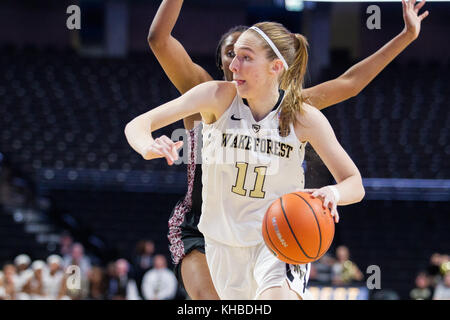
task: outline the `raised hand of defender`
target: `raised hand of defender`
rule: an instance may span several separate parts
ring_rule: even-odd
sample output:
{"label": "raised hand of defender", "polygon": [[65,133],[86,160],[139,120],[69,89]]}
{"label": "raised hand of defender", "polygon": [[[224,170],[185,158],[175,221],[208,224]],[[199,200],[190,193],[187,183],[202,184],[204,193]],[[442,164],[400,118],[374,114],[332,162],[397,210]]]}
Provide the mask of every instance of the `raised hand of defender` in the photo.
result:
{"label": "raised hand of defender", "polygon": [[337,206],[339,199],[337,199],[336,195],[332,190],[330,186],[326,186],[319,189],[305,189],[300,191],[311,193],[312,197],[317,197],[323,201],[323,205],[326,209],[327,206],[330,209],[332,217],[334,218],[335,223],[339,223],[339,215],[337,210]]}
{"label": "raised hand of defender", "polygon": [[420,10],[425,4],[425,0],[422,1],[416,5],[416,0],[412,0],[406,1],[407,0],[402,0],[403,17],[405,24],[405,29],[408,34],[410,34],[413,39],[417,38],[420,32],[422,20],[426,18],[429,14],[429,11],[426,11],[419,15]]}
{"label": "raised hand of defender", "polygon": [[157,158],[166,158],[168,165],[172,165],[179,158],[178,151],[183,145],[183,141],[174,142],[166,136],[164,135],[155,139],[152,143],[145,147],[142,153],[145,160],[149,160]]}

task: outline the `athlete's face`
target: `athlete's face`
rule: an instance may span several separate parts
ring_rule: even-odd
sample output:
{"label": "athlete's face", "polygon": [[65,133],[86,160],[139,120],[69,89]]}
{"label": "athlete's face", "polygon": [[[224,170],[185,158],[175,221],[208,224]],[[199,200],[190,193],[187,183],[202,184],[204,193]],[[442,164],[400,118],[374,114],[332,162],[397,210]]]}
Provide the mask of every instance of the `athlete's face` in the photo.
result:
{"label": "athlete's face", "polygon": [[222,68],[224,74],[225,80],[230,81],[234,80],[233,79],[233,73],[230,71],[229,66],[233,59],[235,55],[234,52],[234,45],[237,40],[241,34],[241,32],[237,32],[230,34],[224,41],[221,48],[221,52]]}
{"label": "athlete's face", "polygon": [[244,98],[252,98],[267,90],[273,86],[275,81],[277,81],[277,72],[274,71],[274,61],[269,61],[260,39],[257,35],[250,31],[246,31],[238,39],[234,46],[235,57],[234,58],[230,65],[230,69],[233,74],[233,78],[236,82],[239,95]]}

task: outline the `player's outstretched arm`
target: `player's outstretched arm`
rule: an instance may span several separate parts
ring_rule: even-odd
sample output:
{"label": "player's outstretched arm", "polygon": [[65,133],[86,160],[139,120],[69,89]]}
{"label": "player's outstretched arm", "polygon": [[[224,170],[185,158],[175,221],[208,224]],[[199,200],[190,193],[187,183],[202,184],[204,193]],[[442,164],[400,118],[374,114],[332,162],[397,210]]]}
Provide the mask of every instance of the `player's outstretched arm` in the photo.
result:
{"label": "player's outstretched arm", "polygon": [[337,78],[303,90],[303,95],[307,102],[320,110],[348,99],[357,95],[396,57],[411,43],[417,38],[420,32],[421,24],[422,20],[428,16],[429,12],[427,10],[419,16],[419,11],[425,4],[425,0],[416,5],[416,0],[411,0],[407,2],[402,0],[403,12],[403,17],[405,25],[401,33],[394,38],[373,54],[350,68],[343,74]]}
{"label": "player's outstretched arm", "polygon": [[222,81],[209,81],[195,87],[176,99],[175,99],[138,116],[128,123],[125,128],[125,133],[127,140],[131,147],[145,159],[149,160],[157,158],[165,158],[170,166],[174,161],[178,159],[178,150],[183,145],[182,141],[174,142],[165,135],[153,140],[152,132],[194,114],[200,114],[206,119],[218,119],[230,104],[236,93],[234,84]]}
{"label": "player's outstretched arm", "polygon": [[[180,13],[183,2],[183,0],[163,0],[154,18],[150,27],[147,40],[152,51],[168,77],[181,94],[183,94],[192,88],[201,83],[212,80],[212,77],[200,66],[193,62],[190,56],[180,42],[171,35],[173,29]],[[200,115],[193,115],[184,120],[185,127],[190,130],[194,125],[194,121],[201,120]]]}

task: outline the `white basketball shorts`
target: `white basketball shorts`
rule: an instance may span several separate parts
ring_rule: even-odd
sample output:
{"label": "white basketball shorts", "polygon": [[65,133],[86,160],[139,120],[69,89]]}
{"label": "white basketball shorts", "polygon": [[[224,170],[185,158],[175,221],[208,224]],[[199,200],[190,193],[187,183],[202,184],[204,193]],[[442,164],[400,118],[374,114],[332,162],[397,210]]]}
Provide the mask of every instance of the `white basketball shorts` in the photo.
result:
{"label": "white basketball shorts", "polygon": [[205,237],[205,252],[213,283],[219,296],[223,300],[246,300],[257,299],[262,292],[269,288],[281,286],[284,281],[287,281],[291,290],[295,291],[302,299],[307,300],[310,295],[306,289],[310,272],[310,264],[296,265],[289,265],[276,258],[269,250],[264,243],[251,247],[231,247],[213,240]]}

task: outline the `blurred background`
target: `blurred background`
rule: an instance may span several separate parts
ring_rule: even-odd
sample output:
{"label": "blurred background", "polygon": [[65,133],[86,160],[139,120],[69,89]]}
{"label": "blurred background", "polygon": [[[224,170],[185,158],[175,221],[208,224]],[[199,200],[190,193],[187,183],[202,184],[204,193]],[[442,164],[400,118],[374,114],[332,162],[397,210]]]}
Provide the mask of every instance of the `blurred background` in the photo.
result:
{"label": "blurred background", "polygon": [[[126,123],[136,116],[179,95],[158,64],[147,43],[148,29],[159,5],[160,0],[3,0],[0,4],[0,267],[0,299],[189,299],[182,288],[175,286],[163,295],[155,295],[162,285],[143,281],[150,272],[168,271],[166,283],[173,281],[167,236],[169,216],[175,204],[186,192],[186,165],[167,166],[165,160],[145,161],[128,146],[123,131]],[[327,255],[313,265],[309,287],[316,299],[432,299],[439,285],[450,299],[450,170],[449,166],[450,86],[450,2],[440,1],[425,4],[431,15],[423,22],[420,36],[356,97],[324,111],[342,144],[360,169],[366,189],[366,197],[361,203],[339,208],[341,220],[336,226],[335,240]],[[235,25],[248,25],[265,20],[281,22],[292,31],[304,34],[310,42],[310,60],[307,87],[335,78],[357,62],[373,53],[403,29],[401,2],[329,2],[274,0],[190,0],[185,2],[173,34],[185,47],[195,62],[220,79],[214,60],[215,48],[222,34]],[[307,174],[319,185],[329,184],[332,178],[316,159],[307,159]],[[81,270],[81,290],[65,288],[66,266],[76,264]],[[381,29],[368,30],[366,7],[376,3],[381,9]],[[81,30],[69,30],[66,26],[69,5],[77,5],[81,10]],[[381,288],[367,289],[366,282],[373,273],[366,270],[374,264],[381,270]],[[37,292],[44,273],[55,275],[45,294]],[[179,122],[159,132],[169,135],[183,124]]]}

